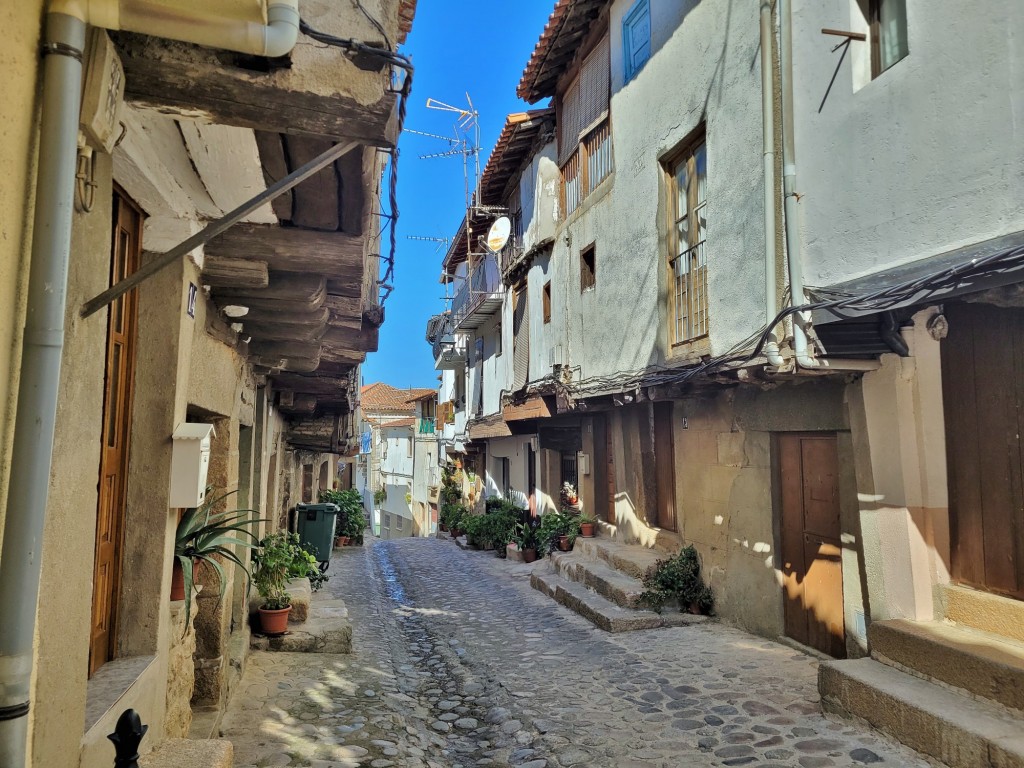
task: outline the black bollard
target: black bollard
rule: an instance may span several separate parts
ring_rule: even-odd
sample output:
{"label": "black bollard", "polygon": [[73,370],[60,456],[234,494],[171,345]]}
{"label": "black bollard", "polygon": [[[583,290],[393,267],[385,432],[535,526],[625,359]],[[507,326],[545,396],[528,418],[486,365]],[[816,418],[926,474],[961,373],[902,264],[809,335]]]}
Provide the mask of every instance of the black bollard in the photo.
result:
{"label": "black bollard", "polygon": [[143,725],[139,716],[133,709],[128,709],[122,713],[117,722],[114,732],[106,737],[113,742],[116,754],[114,762],[114,768],[138,768],[138,749],[141,741],[148,729],[148,725]]}

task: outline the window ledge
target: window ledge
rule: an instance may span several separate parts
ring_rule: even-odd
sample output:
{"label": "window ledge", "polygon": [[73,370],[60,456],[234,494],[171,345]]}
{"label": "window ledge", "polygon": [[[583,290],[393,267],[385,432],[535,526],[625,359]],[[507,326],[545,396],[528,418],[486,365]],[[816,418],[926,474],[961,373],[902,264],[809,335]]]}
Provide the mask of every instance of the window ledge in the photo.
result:
{"label": "window ledge", "polygon": [[139,656],[116,659],[105,664],[88,680],[85,719],[85,728],[86,734],[101,720],[106,713],[116,708],[118,703],[122,698],[156,660],[156,656]]}
{"label": "window ledge", "polygon": [[561,236],[565,229],[573,224],[590,210],[595,205],[605,198],[610,192],[614,183],[615,173],[613,169],[609,174],[580,204],[575,211],[560,222],[556,228],[555,239]]}
{"label": "window ledge", "polygon": [[703,357],[711,356],[711,344],[709,336],[700,338],[670,346],[666,358],[666,363],[671,366],[680,366],[700,363]]}

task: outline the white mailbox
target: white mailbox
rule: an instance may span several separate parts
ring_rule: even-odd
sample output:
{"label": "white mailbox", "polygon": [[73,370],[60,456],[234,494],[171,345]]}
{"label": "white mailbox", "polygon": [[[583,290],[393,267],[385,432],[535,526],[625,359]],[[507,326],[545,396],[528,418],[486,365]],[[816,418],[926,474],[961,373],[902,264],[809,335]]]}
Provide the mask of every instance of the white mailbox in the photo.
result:
{"label": "white mailbox", "polygon": [[200,507],[205,500],[207,476],[210,458],[211,440],[215,433],[213,425],[200,423],[186,423],[178,424],[172,436],[173,444],[171,465],[170,496],[169,507],[174,508]]}
{"label": "white mailbox", "polygon": [[590,454],[579,452],[577,459],[578,464],[577,469],[579,475],[590,475]]}

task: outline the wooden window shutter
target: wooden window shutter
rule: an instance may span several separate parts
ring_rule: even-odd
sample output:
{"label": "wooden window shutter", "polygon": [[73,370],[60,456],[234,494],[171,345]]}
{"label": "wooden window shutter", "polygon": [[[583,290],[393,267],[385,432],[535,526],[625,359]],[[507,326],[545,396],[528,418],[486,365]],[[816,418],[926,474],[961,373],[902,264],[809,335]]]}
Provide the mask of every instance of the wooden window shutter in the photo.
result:
{"label": "wooden window shutter", "polygon": [[517,391],[525,387],[529,379],[529,324],[528,295],[526,285],[515,291],[515,304],[513,316],[513,361],[514,377],[513,390]]}
{"label": "wooden window shutter", "polygon": [[575,151],[579,140],[579,134],[582,129],[581,119],[580,90],[581,79],[577,77],[564,94],[561,99],[558,119],[559,123],[559,164],[563,164]]}
{"label": "wooden window shutter", "polygon": [[609,104],[610,76],[610,50],[609,37],[606,35],[584,61],[581,70],[580,79],[580,124],[577,135],[597,121],[608,110]]}

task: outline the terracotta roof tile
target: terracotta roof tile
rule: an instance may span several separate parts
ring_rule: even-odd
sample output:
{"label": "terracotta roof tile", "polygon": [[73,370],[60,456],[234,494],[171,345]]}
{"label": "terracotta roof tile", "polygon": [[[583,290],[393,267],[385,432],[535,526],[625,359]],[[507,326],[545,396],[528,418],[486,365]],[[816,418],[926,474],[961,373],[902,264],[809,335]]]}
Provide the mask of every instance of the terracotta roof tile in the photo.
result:
{"label": "terracotta roof tile", "polygon": [[413,414],[415,410],[412,403],[416,400],[429,394],[434,394],[437,390],[422,388],[398,389],[384,383],[381,382],[365,386],[361,389],[361,404],[364,411],[383,411]]}
{"label": "terracotta roof tile", "polygon": [[557,0],[553,11],[538,41],[517,87],[517,95],[529,103],[535,103],[543,98],[554,96],[558,78],[573,61],[580,43],[609,0]]}

